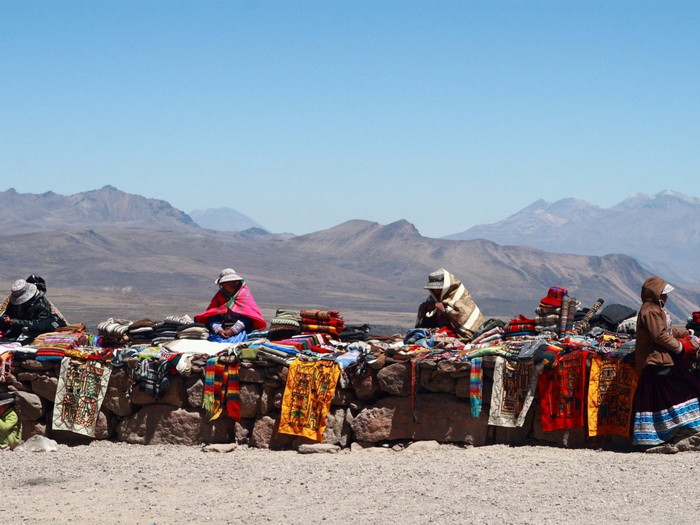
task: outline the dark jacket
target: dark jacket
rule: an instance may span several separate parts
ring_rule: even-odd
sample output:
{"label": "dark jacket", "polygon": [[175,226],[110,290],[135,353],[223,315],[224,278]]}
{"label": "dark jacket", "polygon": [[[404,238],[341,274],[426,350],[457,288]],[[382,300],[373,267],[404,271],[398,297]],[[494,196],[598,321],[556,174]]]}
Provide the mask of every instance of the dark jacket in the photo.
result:
{"label": "dark jacket", "polygon": [[678,354],[681,350],[681,343],[675,338],[687,335],[688,331],[672,330],[667,326],[667,315],[660,298],[661,293],[666,285],[665,281],[659,277],[654,276],[647,279],[643,284],[641,292],[642,305],[639,311],[637,320],[635,354],[636,366],[639,370],[648,365],[669,366],[673,365],[672,354]]}
{"label": "dark jacket", "polygon": [[28,301],[20,305],[8,304],[7,308],[3,314],[11,317],[12,323],[8,326],[4,326],[4,332],[3,339],[18,341],[28,345],[37,335],[44,333],[53,331],[60,326],[66,325],[62,318],[53,312],[50,304],[43,292],[37,291],[34,297]]}

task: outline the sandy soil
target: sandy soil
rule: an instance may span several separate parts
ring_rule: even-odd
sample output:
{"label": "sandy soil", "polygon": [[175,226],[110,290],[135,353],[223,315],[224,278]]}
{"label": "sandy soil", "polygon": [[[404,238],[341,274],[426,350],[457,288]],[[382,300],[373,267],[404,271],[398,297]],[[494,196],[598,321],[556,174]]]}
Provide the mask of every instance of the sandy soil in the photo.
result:
{"label": "sandy soil", "polygon": [[577,523],[697,523],[700,470],[700,454],[688,452],[671,455],[605,452],[539,447],[492,446],[469,449],[445,445],[422,451],[381,449],[310,455],[242,448],[229,453],[206,453],[195,447],[167,446],[141,446],[96,441],[88,446],[61,447],[52,453],[0,452],[0,486],[4,495],[1,523],[113,523],[146,524],[195,523]]}

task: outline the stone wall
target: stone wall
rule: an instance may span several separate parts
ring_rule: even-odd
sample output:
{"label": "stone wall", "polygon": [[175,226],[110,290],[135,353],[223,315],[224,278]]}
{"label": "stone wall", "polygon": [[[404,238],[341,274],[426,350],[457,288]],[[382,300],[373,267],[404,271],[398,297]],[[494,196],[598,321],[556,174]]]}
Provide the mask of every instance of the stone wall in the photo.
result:
{"label": "stone wall", "polygon": [[[574,447],[588,446],[585,428],[566,431],[542,432],[539,423],[538,403],[536,399],[522,428],[493,427],[487,424],[493,373],[493,360],[486,358],[484,362],[483,408],[478,418],[472,417],[469,402],[469,364],[425,359],[418,362],[416,371],[415,420],[411,392],[411,364],[390,359],[379,369],[370,368],[358,375],[349,370],[347,388],[337,388],[327,420],[324,442],[345,448],[355,441],[364,446],[394,441],[432,440],[481,446],[496,443],[506,444],[545,443]],[[171,376],[171,383],[165,395],[157,399],[145,394],[133,379],[131,371],[138,365],[138,360],[128,360],[125,366],[113,369],[97,423],[95,439],[110,439],[136,444],[170,444],[197,445],[205,443],[235,443],[270,449],[297,449],[311,440],[277,433],[281,404],[288,368],[280,365],[243,361],[240,368],[241,419],[238,423],[224,416],[209,423],[202,409],[204,359],[195,360],[191,377]],[[60,364],[28,360],[14,363],[9,380],[0,386],[0,390],[17,391],[16,409],[22,422],[24,439],[36,434],[46,435],[60,442],[83,442],[92,439],[77,434],[52,430],[51,420]],[[623,446],[626,440],[619,440],[618,445]]]}

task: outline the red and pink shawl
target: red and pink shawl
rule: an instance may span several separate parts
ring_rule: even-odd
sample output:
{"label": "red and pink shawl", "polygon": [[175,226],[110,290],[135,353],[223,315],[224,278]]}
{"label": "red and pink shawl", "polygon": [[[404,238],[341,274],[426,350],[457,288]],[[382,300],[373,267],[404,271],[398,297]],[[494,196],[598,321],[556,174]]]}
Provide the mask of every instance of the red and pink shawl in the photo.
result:
{"label": "red and pink shawl", "polygon": [[266,328],[266,323],[261,312],[245,282],[243,282],[237,292],[232,297],[227,298],[221,290],[214,296],[207,309],[203,312],[195,316],[194,320],[199,323],[207,323],[213,316],[224,315],[228,310],[232,313],[247,317],[252,320],[253,329],[258,330],[262,330]]}

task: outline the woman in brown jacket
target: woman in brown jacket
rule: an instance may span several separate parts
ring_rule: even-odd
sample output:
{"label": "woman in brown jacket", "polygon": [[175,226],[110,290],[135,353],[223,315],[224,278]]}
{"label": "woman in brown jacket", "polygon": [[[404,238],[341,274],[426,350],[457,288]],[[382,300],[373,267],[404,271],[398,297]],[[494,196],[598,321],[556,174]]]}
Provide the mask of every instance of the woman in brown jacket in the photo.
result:
{"label": "woman in brown jacket", "polygon": [[675,437],[700,433],[700,383],[679,362],[684,348],[678,338],[690,335],[687,330],[672,329],[671,319],[664,307],[668,295],[674,288],[659,277],[653,275],[643,283],[641,294],[642,303],[637,319],[635,357],[637,368],[642,370],[635,398],[635,412],[633,432],[633,443],[639,445],[657,445],[671,440]]}

